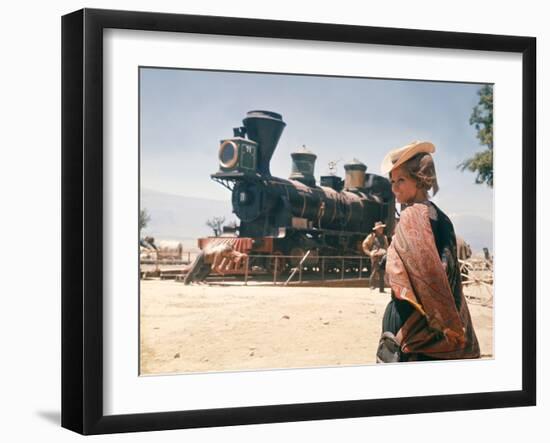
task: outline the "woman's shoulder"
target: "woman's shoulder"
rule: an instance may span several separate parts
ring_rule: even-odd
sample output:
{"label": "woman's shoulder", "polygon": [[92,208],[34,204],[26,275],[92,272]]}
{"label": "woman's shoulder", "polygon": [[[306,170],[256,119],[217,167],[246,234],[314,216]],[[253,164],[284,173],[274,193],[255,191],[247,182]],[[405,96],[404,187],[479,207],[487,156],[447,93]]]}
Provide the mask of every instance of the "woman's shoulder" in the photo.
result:
{"label": "woman's shoulder", "polygon": [[429,206],[423,203],[414,203],[402,209],[399,217],[399,221],[398,225],[401,229],[405,229],[414,228],[429,222],[430,218],[430,212]]}
{"label": "woman's shoulder", "polygon": [[426,216],[432,220],[438,220],[438,211],[436,207],[431,201],[427,200],[422,202],[414,203],[408,206],[401,211],[400,218],[406,217],[408,218],[413,217]]}

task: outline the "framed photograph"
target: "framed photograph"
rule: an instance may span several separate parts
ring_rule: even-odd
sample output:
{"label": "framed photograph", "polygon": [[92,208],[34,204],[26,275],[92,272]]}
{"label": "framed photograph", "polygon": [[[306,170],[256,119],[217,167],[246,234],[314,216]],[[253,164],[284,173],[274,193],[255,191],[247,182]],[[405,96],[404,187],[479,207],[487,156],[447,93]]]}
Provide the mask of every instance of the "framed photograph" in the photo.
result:
{"label": "framed photograph", "polygon": [[536,405],[536,144],[536,38],[222,17],[83,9],[62,18],[62,426],[83,434],[95,434]]}

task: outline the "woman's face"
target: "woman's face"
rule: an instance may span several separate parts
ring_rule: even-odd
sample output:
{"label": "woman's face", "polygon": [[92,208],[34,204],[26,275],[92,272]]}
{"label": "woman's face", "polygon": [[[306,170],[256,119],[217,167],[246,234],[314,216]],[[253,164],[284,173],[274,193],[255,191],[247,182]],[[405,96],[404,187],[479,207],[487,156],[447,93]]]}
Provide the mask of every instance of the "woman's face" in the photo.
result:
{"label": "woman's face", "polygon": [[399,167],[390,172],[392,190],[398,203],[405,204],[413,203],[416,199],[419,190],[415,180],[411,178],[403,167]]}

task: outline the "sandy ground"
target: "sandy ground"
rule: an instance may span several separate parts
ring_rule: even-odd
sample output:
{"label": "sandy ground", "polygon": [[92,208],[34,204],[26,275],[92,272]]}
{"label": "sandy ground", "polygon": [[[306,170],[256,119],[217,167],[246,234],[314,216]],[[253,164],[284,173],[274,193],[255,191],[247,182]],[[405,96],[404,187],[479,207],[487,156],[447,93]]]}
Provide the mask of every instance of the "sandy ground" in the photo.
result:
{"label": "sandy ground", "polygon": [[[384,294],[365,288],[333,288],[213,286],[185,286],[179,281],[142,280],[141,285],[141,331],[140,348],[141,375],[149,374],[283,368],[316,367],[346,365],[360,365],[374,363],[384,309],[390,298],[389,290]],[[481,347],[482,357],[491,357],[493,346],[493,308],[470,303],[470,310]]]}

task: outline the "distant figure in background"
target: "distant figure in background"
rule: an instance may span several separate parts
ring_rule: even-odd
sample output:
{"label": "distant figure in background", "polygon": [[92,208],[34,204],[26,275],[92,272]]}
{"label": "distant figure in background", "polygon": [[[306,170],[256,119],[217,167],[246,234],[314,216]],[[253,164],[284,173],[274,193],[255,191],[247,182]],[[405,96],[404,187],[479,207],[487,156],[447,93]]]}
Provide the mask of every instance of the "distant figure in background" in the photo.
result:
{"label": "distant figure in background", "polygon": [[493,261],[493,257],[491,256],[487,247],[483,247],[484,257],[487,263],[486,266],[488,269],[492,269]]}
{"label": "distant figure in background", "polygon": [[[462,237],[456,236],[457,248],[457,258],[461,261],[465,261],[471,257],[472,253],[470,245],[467,243],[465,241]],[[468,281],[469,270],[468,266],[464,265],[460,262],[461,281]]]}
{"label": "distant figure in background", "polygon": [[466,260],[471,257],[472,253],[470,245],[461,237],[460,236],[456,236],[457,246],[457,253],[458,259],[462,260]]}
{"label": "distant figure in background", "polygon": [[387,226],[380,221],[377,221],[373,228],[373,232],[367,236],[362,245],[364,253],[370,257],[371,261],[371,266],[370,283],[371,289],[375,289],[378,284],[379,292],[384,292],[385,259],[388,246],[388,242],[387,238],[384,234],[384,228]]}
{"label": "distant figure in background", "polygon": [[184,280],[184,284],[187,285],[193,282],[203,282],[210,273],[210,272],[215,271],[223,274],[227,270],[231,267],[236,268],[246,256],[246,254],[235,251],[232,246],[226,243],[222,243],[206,247],[199,253],[190,267],[188,272]]}

